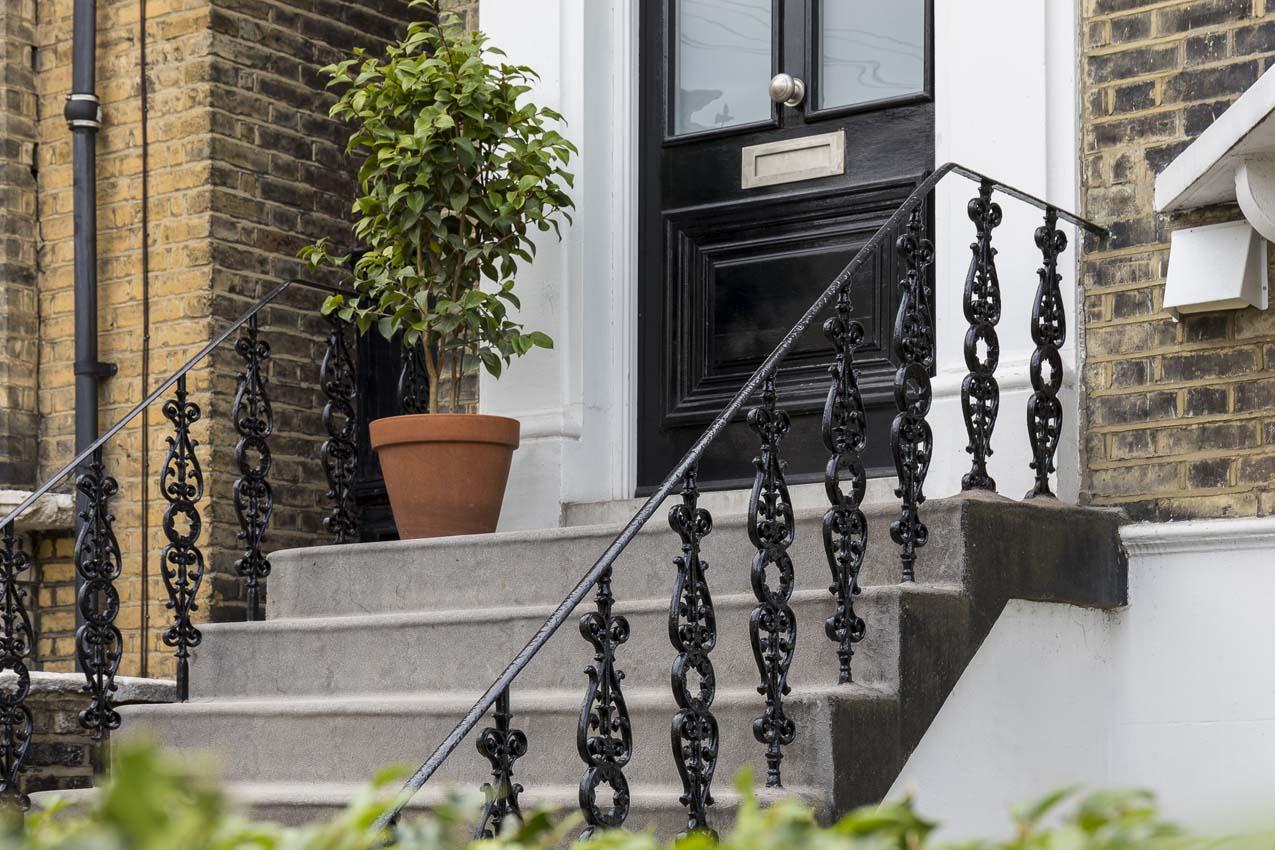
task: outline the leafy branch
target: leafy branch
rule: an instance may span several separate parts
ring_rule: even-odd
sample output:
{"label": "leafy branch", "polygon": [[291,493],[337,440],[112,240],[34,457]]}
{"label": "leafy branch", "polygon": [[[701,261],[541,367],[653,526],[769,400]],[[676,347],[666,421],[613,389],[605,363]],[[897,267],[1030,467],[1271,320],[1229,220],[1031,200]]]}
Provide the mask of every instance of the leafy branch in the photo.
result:
{"label": "leafy branch", "polygon": [[[441,13],[409,25],[405,38],[378,57],[358,48],[354,57],[321,69],[341,94],[329,114],[354,126],[346,147],[347,156],[361,158],[353,235],[367,249],[353,265],[353,297],[330,296],[323,306],[324,315],[336,314],[365,333],[375,327],[382,335],[422,349],[430,386],[431,412],[439,412],[439,386],[445,369],[450,369],[453,411],[458,407],[460,376],[475,361],[497,378],[514,357],[554,345],[545,333],[527,330],[511,316],[521,305],[514,291],[517,271],[535,257],[534,233],[553,230],[561,239],[560,222],[571,222],[573,176],[567,168],[577,148],[554,128],[563,116],[525,99],[538,77],[529,66],[508,64],[482,33],[466,30],[457,14]],[[326,238],[300,252],[311,265],[347,268],[353,255],[337,253]],[[413,0],[411,6],[435,11],[432,0]]]}

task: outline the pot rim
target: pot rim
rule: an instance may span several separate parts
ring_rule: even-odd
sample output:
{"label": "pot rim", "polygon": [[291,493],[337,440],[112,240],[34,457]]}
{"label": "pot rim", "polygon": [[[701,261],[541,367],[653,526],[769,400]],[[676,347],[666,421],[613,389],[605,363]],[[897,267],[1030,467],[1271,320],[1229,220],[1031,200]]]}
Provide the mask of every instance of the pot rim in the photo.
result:
{"label": "pot rim", "polygon": [[520,443],[520,423],[517,419],[486,414],[464,413],[440,413],[436,414],[410,414],[379,418],[369,423],[369,433],[372,449],[377,450],[388,446],[417,443],[481,443],[509,446],[516,450]]}

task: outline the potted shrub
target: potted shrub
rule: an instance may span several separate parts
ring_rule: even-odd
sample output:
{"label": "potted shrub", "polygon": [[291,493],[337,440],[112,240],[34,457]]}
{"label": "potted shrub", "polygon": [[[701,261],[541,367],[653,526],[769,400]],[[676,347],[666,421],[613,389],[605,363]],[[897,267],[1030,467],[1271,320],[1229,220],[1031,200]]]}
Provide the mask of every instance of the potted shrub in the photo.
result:
{"label": "potted shrub", "polygon": [[[361,159],[353,233],[366,250],[353,265],[352,297],[329,296],[322,309],[354,324],[361,333],[375,331],[420,349],[429,379],[431,412],[372,421],[371,442],[380,459],[396,523],[403,539],[494,531],[498,519],[512,455],[519,442],[519,422],[508,418],[458,412],[460,379],[474,365],[498,378],[513,357],[553,345],[546,334],[526,330],[510,314],[520,306],[514,290],[518,268],[534,258],[533,233],[558,229],[560,220],[570,221],[572,175],[566,170],[575,147],[553,128],[562,116],[526,100],[536,75],[531,68],[505,63],[502,52],[487,47],[484,35],[468,31],[453,13],[410,24],[404,40],[387,48],[383,58],[358,50],[353,58],[322,69],[341,94],[330,114],[353,125],[346,154]],[[348,268],[349,256],[339,256],[325,239],[301,252],[312,265]],[[445,375],[451,379],[450,412],[442,412],[441,384]]]}

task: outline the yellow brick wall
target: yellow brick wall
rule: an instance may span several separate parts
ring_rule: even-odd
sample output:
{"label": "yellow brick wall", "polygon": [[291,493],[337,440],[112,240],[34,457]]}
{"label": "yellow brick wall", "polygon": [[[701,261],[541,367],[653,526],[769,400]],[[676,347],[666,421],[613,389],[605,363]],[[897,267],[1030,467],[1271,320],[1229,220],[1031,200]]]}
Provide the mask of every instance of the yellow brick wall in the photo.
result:
{"label": "yellow brick wall", "polygon": [[1087,216],[1111,228],[1114,238],[1108,247],[1090,243],[1082,261],[1085,332],[1085,498],[1094,504],[1123,506],[1135,519],[1157,520],[1275,514],[1275,311],[1244,310],[1201,314],[1177,322],[1161,307],[1170,233],[1180,227],[1241,218],[1237,209],[1216,209],[1169,219],[1153,212],[1154,177],[1272,64],[1275,54],[1275,1],[1263,0],[1083,0],[1082,38],[1083,205]]}
{"label": "yellow brick wall", "polygon": [[36,13],[35,0],[6,0],[0,7],[0,354],[0,487],[31,487],[36,476],[37,368],[38,361],[36,284],[37,214],[35,163],[37,110],[33,61]]}
{"label": "yellow brick wall", "polygon": [[[303,271],[294,254],[300,246],[323,235],[347,239],[352,170],[340,152],[345,130],[326,118],[330,98],[316,70],[359,45],[373,47],[400,31],[408,18],[407,0],[346,0],[315,6],[282,0],[147,0],[147,170],[143,174],[139,12],[136,0],[98,0],[98,85],[105,119],[98,143],[100,354],[120,371],[101,385],[101,423],[105,429],[270,287]],[[41,479],[71,459],[74,440],[71,139],[61,114],[69,87],[71,0],[42,0],[35,42],[38,119],[39,462]],[[317,451],[322,431],[317,383],[324,329],[316,314],[321,295],[298,292],[264,314],[263,333],[274,348],[269,383],[276,417],[273,470],[276,506],[268,549],[319,542],[326,487]],[[113,506],[124,562],[118,623],[126,634],[122,674],[170,674],[171,654],[159,635],[170,619],[160,573],[163,503],[157,483],[171,429],[157,404],[150,412],[145,437],[139,420],[113,441],[105,458],[121,489]],[[204,413],[195,433],[207,484],[202,542],[208,564],[198,619],[242,619],[242,594],[232,566],[239,553],[233,499],[235,433],[229,419],[239,362],[229,345],[190,374],[190,392]],[[43,565],[41,654],[50,670],[71,668],[73,610],[64,606],[70,561],[44,553],[53,559]],[[142,278],[142,185],[149,191],[149,278]],[[143,379],[141,350],[149,336],[150,377]],[[149,322],[143,322],[143,290],[149,284]]]}

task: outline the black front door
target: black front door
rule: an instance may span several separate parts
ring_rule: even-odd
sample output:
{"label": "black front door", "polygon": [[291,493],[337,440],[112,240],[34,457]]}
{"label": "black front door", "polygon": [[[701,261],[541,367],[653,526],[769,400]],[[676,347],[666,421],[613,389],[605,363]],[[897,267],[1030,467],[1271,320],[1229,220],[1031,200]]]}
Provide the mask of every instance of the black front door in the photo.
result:
{"label": "black front door", "polygon": [[[930,0],[642,0],[638,463],[639,493],[654,488],[811,303],[904,199],[934,159]],[[893,412],[890,343],[898,266],[887,250],[853,284],[856,312],[867,333],[857,358],[873,435],[886,433]],[[795,419],[787,450],[791,481],[810,480],[827,461],[818,436],[831,352],[817,324],[801,341],[778,375],[780,402]],[[711,487],[741,486],[751,481],[756,439],[741,422],[732,425],[701,462],[701,480]],[[866,459],[872,473],[885,474],[889,465],[887,439],[873,440]]]}

